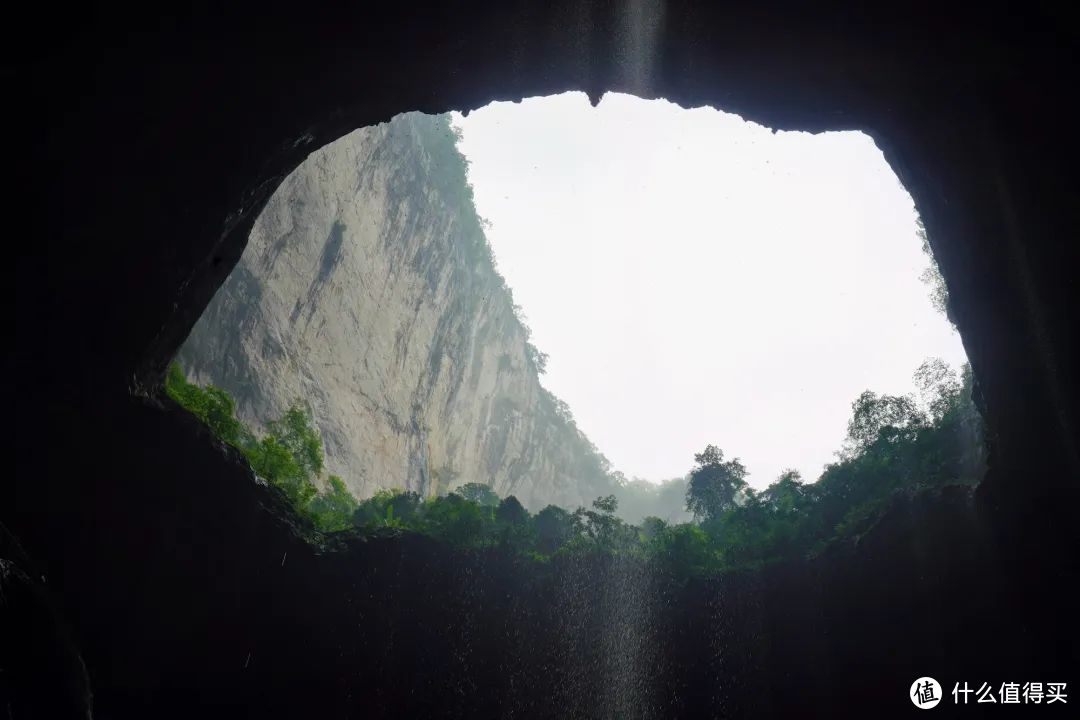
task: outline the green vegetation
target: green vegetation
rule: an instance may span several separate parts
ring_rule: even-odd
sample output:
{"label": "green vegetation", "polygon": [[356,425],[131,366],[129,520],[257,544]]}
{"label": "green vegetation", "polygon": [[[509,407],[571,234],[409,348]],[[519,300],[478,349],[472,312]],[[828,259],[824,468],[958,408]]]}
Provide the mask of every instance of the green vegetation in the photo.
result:
{"label": "green vegetation", "polygon": [[496,507],[500,502],[500,498],[489,485],[472,482],[461,486],[455,490],[455,494],[469,501],[485,507]]}
{"label": "green vegetation", "polygon": [[[340,477],[329,476],[324,492],[316,493],[316,482],[323,470],[322,443],[307,413],[296,406],[267,427],[267,434],[258,439],[235,418],[235,403],[222,389],[191,385],[177,366],[171,366],[166,382],[167,394],[198,417],[224,442],[239,449],[259,476],[278,488],[317,529],[326,532],[350,529],[358,533],[413,532],[463,548],[500,547],[523,557],[542,560],[556,556],[590,554],[631,555],[685,577],[809,556],[834,542],[866,532],[897,494],[958,483],[975,484],[983,473],[981,425],[972,401],[972,377],[966,366],[960,376],[939,360],[927,360],[915,374],[918,396],[893,396],[864,392],[854,402],[843,449],[815,483],[804,482],[798,471],[788,470],[764,490],[756,491],[747,482],[747,471],[737,458],[726,460],[720,448],[711,444],[694,457],[695,464],[683,485],[667,484],[660,489],[686,489],[682,501],[694,522],[674,522],[653,516],[631,525],[616,515],[620,503],[616,493],[598,497],[590,507],[571,511],[551,505],[532,515],[512,496],[501,499],[489,485],[472,481],[430,499],[411,491],[385,490],[357,503]],[[611,485],[618,493],[632,484],[608,469]]]}
{"label": "green vegetation", "polygon": [[325,493],[319,494],[315,482],[323,470],[323,454],[321,438],[311,424],[309,414],[298,405],[291,408],[279,420],[268,423],[266,436],[259,438],[245,428],[235,416],[235,402],[224,390],[211,386],[203,388],[189,382],[178,365],[174,363],[168,369],[165,382],[166,394],[204,423],[218,439],[240,451],[258,476],[280,489],[300,514],[310,519],[316,528],[325,531],[344,529],[350,525],[357,503],[340,478],[330,475]]}
{"label": "green vegetation", "polygon": [[688,510],[698,519],[719,517],[723,512],[736,508],[738,496],[747,492],[748,484],[745,479],[747,475],[745,467],[736,459],[727,462],[723,462],[723,452],[716,446],[709,444],[702,453],[694,455],[696,466],[691,473],[687,489],[686,501]]}
{"label": "green vegetation", "polygon": [[920,275],[920,280],[928,287],[930,299],[933,307],[955,325],[955,322],[950,310],[948,291],[944,280],[933,254],[923,220],[920,216],[916,220],[916,233],[920,240],[922,249],[930,262]]}
{"label": "green vegetation", "polygon": [[[419,130],[418,138],[430,160],[430,166],[425,169],[427,178],[434,190],[442,196],[454,217],[454,231],[458,235],[456,245],[464,251],[471,265],[490,269],[495,276],[495,260],[485,233],[486,221],[476,212],[473,187],[468,180],[468,161],[457,147],[462,137],[460,129],[453,127],[448,113],[434,116],[417,113],[413,117]],[[498,282],[504,284],[500,275]]]}
{"label": "green vegetation", "polygon": [[307,507],[316,527],[326,532],[342,530],[351,527],[357,506],[357,501],[349,491],[340,477],[331,474],[328,480],[328,487],[327,491],[314,497]]}

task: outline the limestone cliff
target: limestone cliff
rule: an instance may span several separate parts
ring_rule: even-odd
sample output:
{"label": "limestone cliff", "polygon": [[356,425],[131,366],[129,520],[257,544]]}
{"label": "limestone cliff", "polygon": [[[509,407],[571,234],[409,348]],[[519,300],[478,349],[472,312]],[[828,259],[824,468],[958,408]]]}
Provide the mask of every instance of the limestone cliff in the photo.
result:
{"label": "limestone cliff", "polygon": [[609,488],[604,461],[569,419],[565,407],[541,388],[526,329],[515,315],[511,293],[495,269],[448,118],[413,113],[375,127],[361,129],[315,152],[282,183],[254,226],[241,259],[183,345],[178,360],[193,381],[220,386],[236,397],[240,419],[257,429],[298,400],[308,406],[325,443],[327,471],[340,475],[359,498],[382,488],[406,488],[428,495],[471,481],[489,483],[502,496],[513,494],[533,510],[550,503],[574,506],[587,502]]}

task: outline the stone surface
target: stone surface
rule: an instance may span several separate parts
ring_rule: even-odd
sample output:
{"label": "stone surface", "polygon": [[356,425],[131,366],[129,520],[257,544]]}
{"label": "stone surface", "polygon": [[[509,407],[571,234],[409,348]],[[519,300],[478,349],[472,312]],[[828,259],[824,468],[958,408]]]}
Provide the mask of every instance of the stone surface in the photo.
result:
{"label": "stone surface", "polygon": [[256,430],[298,401],[308,407],[324,442],[327,472],[341,476],[356,496],[365,498],[382,488],[404,488],[428,495],[468,482],[481,482],[537,511],[551,502],[572,508],[587,504],[607,487],[601,459],[544,392],[527,348],[528,332],[515,314],[512,297],[493,265],[470,199],[464,195],[466,177],[441,159],[458,155],[445,120],[413,112],[377,126],[357,130],[311,154],[279,187],[256,222],[239,263],[208,306],[179,353],[180,362],[192,380],[225,388],[237,400],[239,417]]}

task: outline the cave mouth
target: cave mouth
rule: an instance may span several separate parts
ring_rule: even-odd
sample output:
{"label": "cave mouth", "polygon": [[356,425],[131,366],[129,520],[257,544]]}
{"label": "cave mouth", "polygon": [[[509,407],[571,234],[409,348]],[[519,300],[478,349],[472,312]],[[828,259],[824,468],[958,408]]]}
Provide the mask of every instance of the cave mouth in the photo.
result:
{"label": "cave mouth", "polygon": [[[243,255],[182,346],[166,380],[166,391],[246,456],[254,471],[332,531],[364,522],[399,524],[427,500],[453,495],[494,510],[512,496],[526,517],[550,505],[674,525],[751,505],[800,503],[825,481],[838,488],[868,480],[867,457],[890,465],[860,502],[832,509],[831,526],[856,521],[897,491],[981,480],[985,455],[964,349],[948,317],[948,296],[912,201],[871,139],[859,132],[779,133],[717,110],[609,94],[594,105],[578,92],[438,116],[411,113],[354,132],[314,152],[282,183],[256,222]],[[695,477],[727,477],[726,495],[692,504],[687,491]]]}

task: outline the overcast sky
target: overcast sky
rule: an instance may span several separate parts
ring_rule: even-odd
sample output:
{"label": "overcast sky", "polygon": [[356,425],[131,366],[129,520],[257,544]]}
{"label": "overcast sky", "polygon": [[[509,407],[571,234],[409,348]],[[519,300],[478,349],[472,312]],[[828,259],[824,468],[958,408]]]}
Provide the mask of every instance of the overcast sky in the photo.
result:
{"label": "overcast sky", "polygon": [[864,389],[892,393],[912,391],[911,374],[926,356],[940,356],[957,368],[966,358],[952,325],[933,309],[919,274],[929,264],[916,235],[913,202],[869,136],[859,133],[778,133],[711,108],[685,110],[670,103],[609,94],[594,109],[581,92],[515,103],[496,103],[453,120],[465,133],[460,148],[468,158],[479,214],[492,223],[488,233],[500,270],[526,314],[536,346],[550,356],[543,385],[568,403],[582,429],[620,471],[654,481],[686,474],[695,454],[711,442],[746,464],[752,485],[763,487],[789,466],[813,481],[842,444],[852,400]]}

